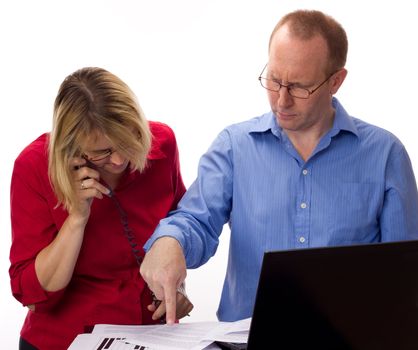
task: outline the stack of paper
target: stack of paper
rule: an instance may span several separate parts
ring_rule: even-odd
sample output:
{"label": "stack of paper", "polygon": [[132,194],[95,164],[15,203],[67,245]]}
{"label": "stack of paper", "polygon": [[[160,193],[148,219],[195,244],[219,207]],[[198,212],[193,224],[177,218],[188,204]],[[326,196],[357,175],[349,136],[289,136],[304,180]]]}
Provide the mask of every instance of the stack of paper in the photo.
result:
{"label": "stack of paper", "polygon": [[247,342],[251,318],[233,322],[210,322],[182,323],[171,325],[155,325],[133,326],[109,325],[96,325],[92,333],[78,335],[69,348],[69,350],[131,350],[135,349],[142,350],[199,350],[220,349],[213,343],[216,341],[243,343]]}

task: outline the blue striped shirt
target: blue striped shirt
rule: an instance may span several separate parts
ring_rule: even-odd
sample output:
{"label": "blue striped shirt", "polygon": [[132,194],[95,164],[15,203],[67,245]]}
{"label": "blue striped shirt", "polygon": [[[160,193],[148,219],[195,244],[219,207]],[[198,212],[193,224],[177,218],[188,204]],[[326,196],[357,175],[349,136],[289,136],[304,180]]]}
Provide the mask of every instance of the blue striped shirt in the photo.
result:
{"label": "blue striped shirt", "polygon": [[404,147],[398,139],[389,132],[349,116],[335,97],[333,103],[336,112],[333,126],[321,139],[310,158],[305,162],[296,151],[286,134],[279,126],[272,112],[244,122],[230,126],[223,130],[200,160],[197,178],[179,204],[178,209],[160,223],[152,237],[145,246],[146,251],[157,238],[168,235],[176,238],[183,247],[188,268],[195,268],[205,263],[216,251],[219,236],[225,223],[229,223],[231,231],[228,265],[217,317],[223,321],[233,321],[251,316],[254,302],[262,259],[264,251],[413,239],[418,239],[418,198],[416,184],[410,160]]}

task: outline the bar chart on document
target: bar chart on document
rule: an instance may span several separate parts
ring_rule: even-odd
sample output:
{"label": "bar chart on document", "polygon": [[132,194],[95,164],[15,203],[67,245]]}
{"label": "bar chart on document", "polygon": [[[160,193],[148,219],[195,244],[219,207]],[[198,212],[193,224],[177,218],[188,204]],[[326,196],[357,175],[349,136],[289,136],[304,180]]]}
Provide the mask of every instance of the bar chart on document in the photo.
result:
{"label": "bar chart on document", "polygon": [[150,348],[144,346],[132,344],[127,343],[123,342],[123,338],[104,338],[102,342],[97,348],[97,350],[102,350],[111,349],[118,350],[116,349],[126,350],[130,349],[131,350],[145,350]]}
{"label": "bar chart on document", "polygon": [[118,337],[100,336],[93,336],[89,334],[83,334],[78,336],[78,341],[74,342],[70,347],[69,350],[87,349],[96,350],[151,350],[149,347],[137,344],[133,344],[125,342],[124,341],[125,338]]}

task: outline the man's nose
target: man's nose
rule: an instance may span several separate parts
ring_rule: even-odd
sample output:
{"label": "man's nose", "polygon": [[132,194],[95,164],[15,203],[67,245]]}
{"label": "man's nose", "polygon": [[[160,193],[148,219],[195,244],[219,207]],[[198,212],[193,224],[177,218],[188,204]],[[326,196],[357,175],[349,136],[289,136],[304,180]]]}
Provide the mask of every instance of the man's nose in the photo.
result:
{"label": "man's nose", "polygon": [[279,107],[288,107],[293,104],[294,101],[292,96],[289,93],[288,87],[282,85],[277,93],[277,102]]}

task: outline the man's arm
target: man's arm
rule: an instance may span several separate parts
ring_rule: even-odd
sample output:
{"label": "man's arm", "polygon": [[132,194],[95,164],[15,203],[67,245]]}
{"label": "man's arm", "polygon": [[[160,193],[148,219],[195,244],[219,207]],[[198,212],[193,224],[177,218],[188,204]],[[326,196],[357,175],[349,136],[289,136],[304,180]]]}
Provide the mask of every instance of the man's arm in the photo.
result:
{"label": "man's arm", "polygon": [[405,148],[399,144],[395,144],[388,160],[386,171],[386,181],[385,198],[380,219],[380,225],[382,241],[393,241],[418,239],[418,196],[416,183],[411,163]]}
{"label": "man's arm", "polygon": [[198,177],[186,193],[180,202],[177,210],[171,213],[169,217],[162,220],[153,235],[143,248],[147,251],[140,270],[142,276],[158,299],[165,301],[166,305],[166,317],[167,323],[174,323],[176,311],[176,290],[184,280],[186,276],[186,267],[197,267],[203,264],[215,253],[223,226],[229,219],[232,201],[232,161],[230,137],[228,131],[223,131],[214,142],[209,150],[201,159],[199,165]]}

